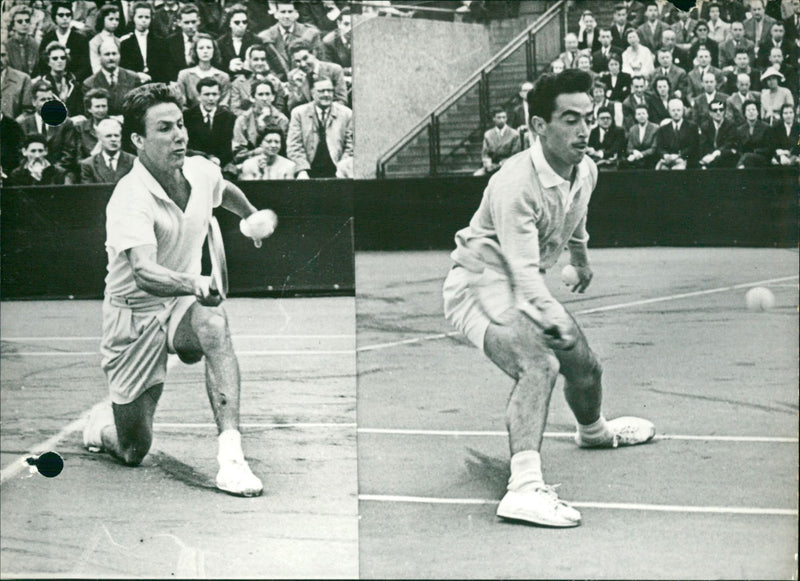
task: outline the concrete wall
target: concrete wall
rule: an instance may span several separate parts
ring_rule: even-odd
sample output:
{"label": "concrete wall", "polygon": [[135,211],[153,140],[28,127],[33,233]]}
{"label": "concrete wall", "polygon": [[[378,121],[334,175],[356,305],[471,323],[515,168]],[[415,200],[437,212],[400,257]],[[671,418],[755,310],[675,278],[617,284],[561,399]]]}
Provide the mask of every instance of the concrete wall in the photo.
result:
{"label": "concrete wall", "polygon": [[376,159],[389,148],[486,61],[491,57],[488,29],[482,25],[434,21],[422,19],[374,18],[356,23],[353,33],[353,67],[354,85],[353,103],[355,115],[355,178],[374,178]]}

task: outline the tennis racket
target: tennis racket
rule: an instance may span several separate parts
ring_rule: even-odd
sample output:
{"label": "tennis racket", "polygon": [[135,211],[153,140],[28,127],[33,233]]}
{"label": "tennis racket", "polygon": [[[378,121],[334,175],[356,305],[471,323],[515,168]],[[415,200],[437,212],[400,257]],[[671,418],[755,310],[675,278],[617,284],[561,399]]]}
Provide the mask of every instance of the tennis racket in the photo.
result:
{"label": "tennis racket", "polygon": [[210,216],[209,225],[207,238],[210,258],[212,267],[211,273],[212,281],[212,293],[219,295],[223,300],[226,298],[229,289],[227,265],[223,239],[221,233],[218,221],[214,216]]}

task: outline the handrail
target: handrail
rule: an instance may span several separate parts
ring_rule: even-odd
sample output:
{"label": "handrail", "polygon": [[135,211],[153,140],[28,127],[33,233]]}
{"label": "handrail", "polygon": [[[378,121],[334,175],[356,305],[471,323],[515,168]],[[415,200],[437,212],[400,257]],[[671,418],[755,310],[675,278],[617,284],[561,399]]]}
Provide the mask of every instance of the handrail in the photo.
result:
{"label": "handrail", "polygon": [[365,6],[379,8],[394,8],[401,12],[406,10],[410,13],[417,11],[424,12],[437,13],[458,14],[457,9],[453,9],[420,5],[412,4],[391,4],[389,7],[382,3],[371,0],[352,0],[352,4],[358,6]]}
{"label": "handrail", "polygon": [[558,0],[534,22],[510,41],[507,45],[491,58],[449,95],[444,99],[427,115],[400,139],[385,153],[378,158],[377,164],[380,168],[400,150],[414,138],[430,123],[431,117],[438,115],[449,107],[471,89],[481,79],[484,74],[489,74],[501,62],[526,42],[529,37],[537,32],[550,22],[555,14],[566,4],[566,0]]}

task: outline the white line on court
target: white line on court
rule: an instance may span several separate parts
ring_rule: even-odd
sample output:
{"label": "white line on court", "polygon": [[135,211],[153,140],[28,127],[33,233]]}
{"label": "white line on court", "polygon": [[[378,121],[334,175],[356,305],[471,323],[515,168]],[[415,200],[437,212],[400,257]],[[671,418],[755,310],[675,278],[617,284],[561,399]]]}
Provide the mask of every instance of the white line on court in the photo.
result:
{"label": "white line on court", "polygon": [[[666,505],[626,503],[578,502],[570,501],[570,505],[580,508],[589,508],[627,510],[690,513],[728,514],[774,516],[797,516],[799,511],[790,509],[738,507],[698,506]],[[357,497],[362,501],[393,503],[442,504],[451,505],[491,505],[498,504],[500,500],[462,498],[464,499],[389,495],[374,495],[364,494]]]}
{"label": "white line on court", "polygon": [[[576,311],[574,315],[582,315],[615,310],[650,304],[732,291],[752,287],[785,282],[798,279],[798,276],[790,276],[745,283],[734,285],[684,293],[674,294],[651,298]],[[436,340],[458,335],[460,334],[454,331],[392,342],[358,347],[356,351],[361,352],[385,349],[397,346]]]}
{"label": "white line on court", "polygon": [[[240,422],[240,428],[260,428],[269,429],[292,428],[306,428],[310,429],[317,428],[327,429],[352,428],[356,428],[356,423],[339,423],[335,422],[323,423],[304,423],[300,422],[294,423],[254,423]],[[212,423],[179,423],[153,422],[154,429],[216,429],[216,424]]]}
{"label": "white line on court", "polygon": [[[320,334],[316,335],[310,334],[303,335],[299,334],[278,334],[268,335],[234,335],[232,339],[254,339],[258,340],[263,339],[287,339],[291,338],[310,339],[355,339],[355,334]],[[3,341],[16,342],[55,341],[89,341],[100,342],[101,336],[31,336],[29,337],[0,337]]]}
{"label": "white line on court", "polygon": [[[354,349],[348,350],[270,350],[248,351],[236,351],[236,356],[288,355],[286,356],[311,355],[351,355],[355,353]],[[19,356],[30,357],[79,357],[100,356],[99,351],[36,351],[32,352],[6,352],[7,357]]]}

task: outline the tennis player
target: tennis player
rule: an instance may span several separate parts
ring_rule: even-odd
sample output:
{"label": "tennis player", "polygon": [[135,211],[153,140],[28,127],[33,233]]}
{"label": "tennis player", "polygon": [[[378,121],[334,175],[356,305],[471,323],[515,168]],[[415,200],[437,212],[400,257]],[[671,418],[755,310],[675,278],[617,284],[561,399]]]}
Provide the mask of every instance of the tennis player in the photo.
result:
{"label": "tennis player", "polygon": [[243,454],[239,425],[240,374],[225,311],[209,277],[200,275],[202,250],[213,208],[220,205],[247,221],[259,215],[240,189],[223,179],[219,167],[203,157],[186,157],[187,136],[179,101],[165,84],[147,84],[127,94],[123,107],[124,122],[123,135],[133,143],[138,155],[130,172],[119,181],[107,206],[107,245],[108,263],[103,307],[102,362],[111,398],[93,407],[83,434],[85,447],[93,451],[106,451],[129,467],[138,465],[149,451],[153,436],[153,416],[165,382],[168,353],[176,353],[185,363],[195,363],[205,356],[207,392],[219,432],[217,488],[237,496],[257,496],[263,491],[260,479],[253,474]]}
{"label": "tennis player", "polygon": [[[573,317],[549,292],[542,274],[556,263],[563,248],[568,246],[571,264],[576,268],[580,279],[571,291],[583,293],[593,278],[587,255],[588,234],[586,228],[588,203],[597,180],[597,167],[585,154],[590,130],[588,123],[594,109],[589,92],[593,83],[588,73],[569,68],[558,74],[544,74],[527,96],[530,114],[529,127],[534,137],[532,147],[509,158],[489,182],[480,205],[468,226],[456,233],[456,250],[451,254],[454,264],[443,287],[445,314],[449,321],[515,382],[507,407],[506,420],[511,452],[511,473],[507,492],[496,510],[499,517],[554,527],[568,527],[580,525],[581,513],[564,501],[543,480],[540,452],[551,396],[559,372],[565,379],[565,398],[577,420],[576,444],[585,448],[608,448],[645,443],[653,438],[656,430],[651,422],[637,418],[604,419],[602,408],[601,366]],[[520,312],[508,298],[509,280],[480,264],[481,256],[470,248],[471,241],[487,237],[498,241],[521,294],[541,315],[541,326]]]}

